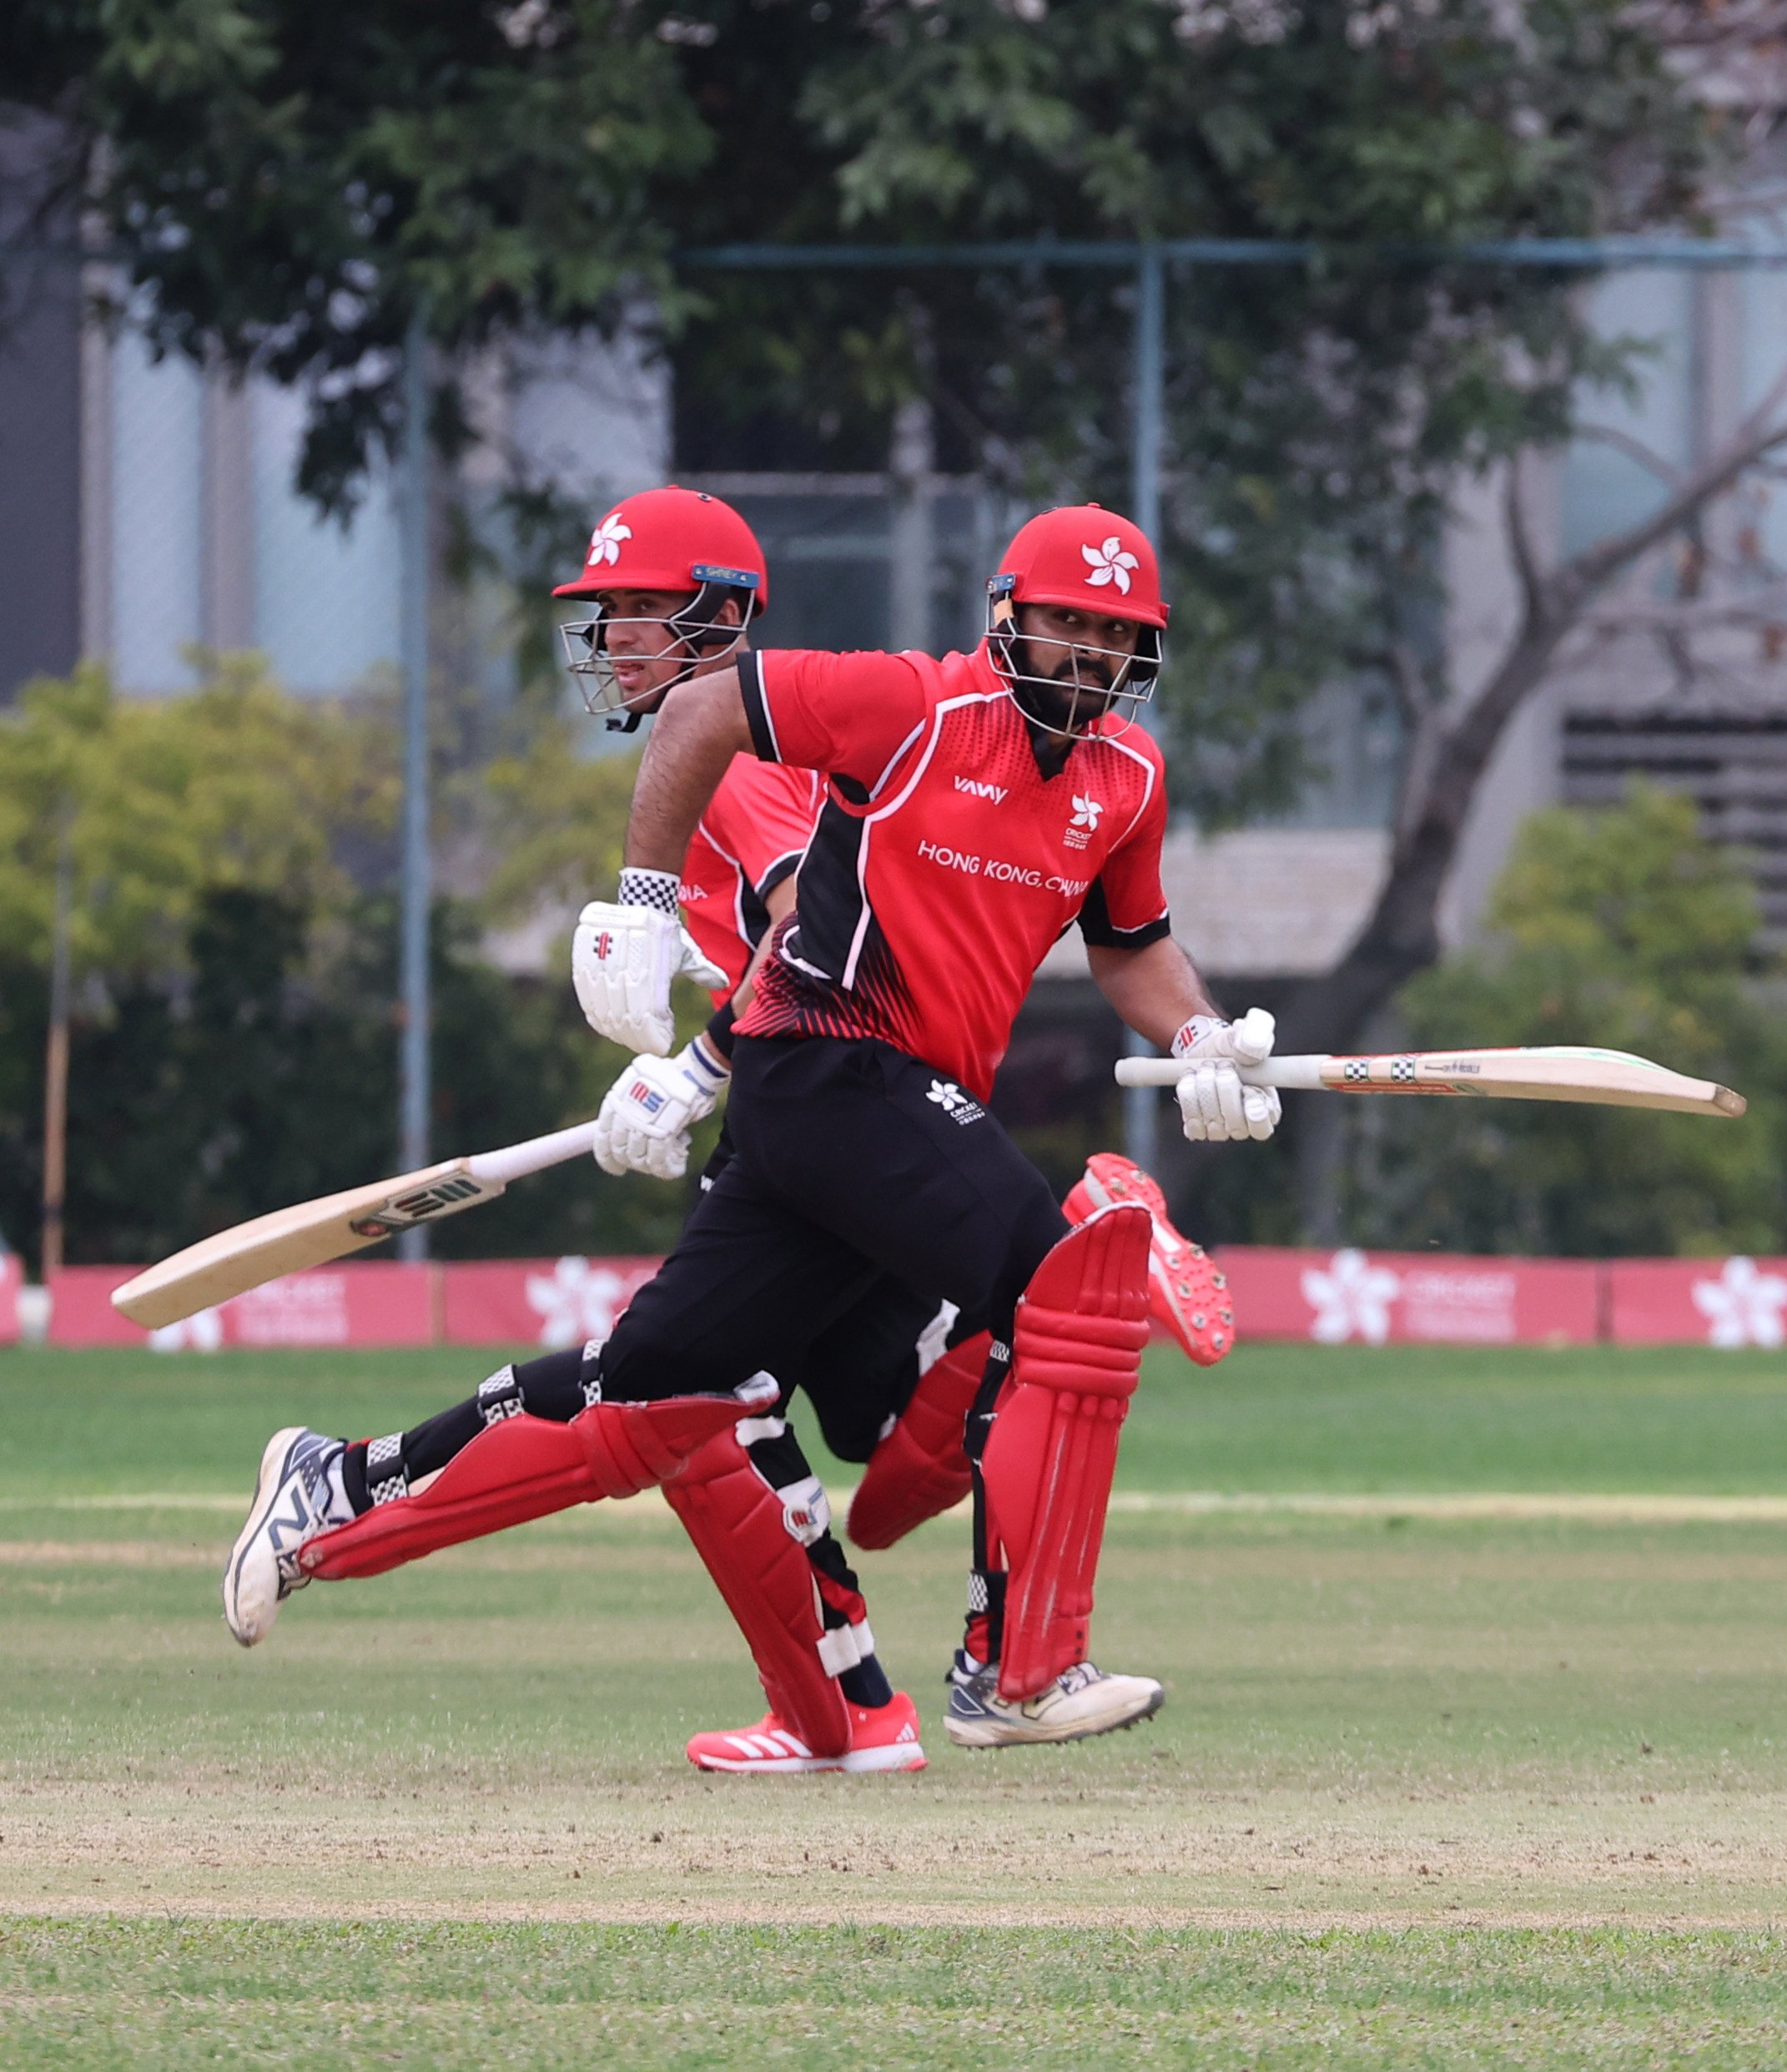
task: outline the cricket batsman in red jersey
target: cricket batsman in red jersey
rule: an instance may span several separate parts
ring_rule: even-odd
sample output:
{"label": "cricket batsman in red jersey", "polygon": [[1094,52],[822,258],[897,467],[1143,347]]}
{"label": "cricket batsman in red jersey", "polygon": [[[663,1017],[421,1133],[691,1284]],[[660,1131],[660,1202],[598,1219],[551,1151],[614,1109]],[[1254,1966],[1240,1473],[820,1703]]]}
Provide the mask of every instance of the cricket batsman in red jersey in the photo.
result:
{"label": "cricket batsman in red jersey", "polygon": [[1100,1671],[1087,1657],[1094,1579],[1120,1426],[1136,1382],[1149,1308],[1150,1216],[1138,1202],[1112,1200],[1075,1229],[984,1106],[1019,1008],[1048,946],[1077,920],[1097,982],[1129,1026],[1186,1061],[1178,1092],[1188,1136],[1219,1140],[1267,1137],[1279,1120],[1276,1095],[1242,1085],[1236,1068],[1270,1053],[1270,1016],[1223,1021],[1170,933],[1158,866],[1166,812],[1159,751],[1132,718],[1156,680],[1166,619],[1152,547],[1133,525],[1093,506],[1049,512],[1021,529],[989,587],[989,637],[971,656],[753,654],[673,691],[661,712],[636,790],[618,901],[586,908],[579,994],[595,1026],[646,1051],[663,1048],[678,860],[707,802],[737,754],[824,773],[828,795],[798,878],[795,914],[780,925],[735,1031],[729,1127],[735,1149],[659,1276],[637,1297],[597,1358],[605,1399],[652,1402],[680,1389],[737,1388],[754,1371],[785,1372],[813,1337],[881,1276],[934,1291],[989,1325],[995,1340],[971,1424],[978,1511],[967,1635],[951,1676],[948,1732],[966,1747],[1075,1738],[1134,1722],[1162,1701],[1157,1682]]}
{"label": "cricket batsman in red jersey", "polygon": [[[825,1495],[779,1414],[749,1419],[701,1445],[666,1490],[743,1630],[774,1709],[758,1728],[694,1737],[692,1760],[733,1770],[909,1767],[923,1764],[914,1709],[879,1671],[857,1584],[829,1530]],[[409,1432],[349,1446],[299,1430],[279,1434],[268,1448],[256,1506],[233,1555],[224,1595],[233,1630],[247,1644],[263,1636],[287,1590],[306,1579],[295,1549],[313,1540],[319,1575],[367,1574],[445,1542],[422,1528],[391,1551],[410,1505],[476,1440],[487,1482],[472,1529],[482,1530],[599,1493],[572,1478],[546,1503],[529,1482],[537,1461],[521,1444],[539,1419],[583,1422],[589,1348],[501,1370],[469,1402]],[[788,905],[788,878],[812,827],[817,787],[811,774],[735,758],[691,839],[678,890],[691,925],[675,949],[682,966],[725,981],[710,1027],[674,1060],[644,1055],[621,1075],[604,1106],[597,1156],[608,1171],[683,1172],[689,1122],[708,1112],[724,1076],[732,1006],[768,921]],[[726,665],[768,589],[759,549],[741,519],[717,500],[672,489],[627,500],[593,534],[585,573],[556,594],[597,597],[597,616],[564,628],[590,706],[630,728],[677,682]],[[910,1290],[883,1281],[822,1335],[793,1375],[809,1393],[835,1451],[870,1464],[851,1518],[859,1544],[883,1546],[967,1492],[962,1426],[988,1344]],[[1229,1321],[1202,1256],[1171,1230],[1151,1182],[1124,1160],[1097,1157],[1068,1203],[1080,1215],[1115,1192],[1150,1201],[1157,1212],[1153,1267],[1156,1307],[1196,1359],[1221,1358]],[[333,1530],[376,1509],[369,1531]],[[461,1524],[435,1516],[434,1530],[462,1539]],[[495,1471],[499,1452],[513,1471],[507,1489]]]}

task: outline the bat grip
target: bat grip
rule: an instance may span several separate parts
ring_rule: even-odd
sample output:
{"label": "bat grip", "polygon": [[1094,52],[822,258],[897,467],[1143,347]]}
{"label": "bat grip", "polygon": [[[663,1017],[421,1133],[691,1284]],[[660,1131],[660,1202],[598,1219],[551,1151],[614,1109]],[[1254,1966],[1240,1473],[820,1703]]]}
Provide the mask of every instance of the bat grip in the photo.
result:
{"label": "bat grip", "polygon": [[471,1177],[485,1184],[504,1186],[517,1179],[592,1152],[596,1126],[592,1121],[499,1149],[471,1156],[466,1162]]}
{"label": "bat grip", "polygon": [[[1246,1084],[1291,1090],[1321,1090],[1321,1068],[1328,1060],[1320,1054],[1269,1058],[1257,1066],[1238,1066],[1239,1077]],[[1194,1067],[1185,1061],[1157,1057],[1123,1057],[1115,1063],[1116,1082],[1127,1087],[1174,1086]]]}

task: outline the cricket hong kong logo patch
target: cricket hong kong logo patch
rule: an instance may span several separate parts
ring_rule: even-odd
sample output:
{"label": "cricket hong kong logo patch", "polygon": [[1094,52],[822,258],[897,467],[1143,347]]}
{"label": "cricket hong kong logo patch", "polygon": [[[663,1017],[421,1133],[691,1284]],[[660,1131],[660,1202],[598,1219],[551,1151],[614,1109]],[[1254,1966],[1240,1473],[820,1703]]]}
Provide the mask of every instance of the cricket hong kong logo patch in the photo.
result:
{"label": "cricket hong kong logo patch", "polygon": [[1115,586],[1120,594],[1127,595],[1132,587],[1130,572],[1139,567],[1138,557],[1123,549],[1119,536],[1110,536],[1100,546],[1083,545],[1080,552],[1090,569],[1085,582],[1093,587]]}
{"label": "cricket hong kong logo patch", "polygon": [[591,535],[586,561],[586,567],[591,570],[618,562],[622,543],[632,537],[632,529],[617,512],[607,516]]}
{"label": "cricket hong kong logo patch", "polygon": [[959,1124],[966,1126],[983,1119],[985,1113],[984,1107],[962,1088],[952,1081],[934,1077],[926,1096],[928,1100],[941,1107],[944,1113]]}
{"label": "cricket hong kong logo patch", "polygon": [[1096,831],[1104,809],[1104,803],[1087,794],[1075,794],[1072,801],[1073,813],[1064,838],[1066,846],[1082,849],[1087,847]]}

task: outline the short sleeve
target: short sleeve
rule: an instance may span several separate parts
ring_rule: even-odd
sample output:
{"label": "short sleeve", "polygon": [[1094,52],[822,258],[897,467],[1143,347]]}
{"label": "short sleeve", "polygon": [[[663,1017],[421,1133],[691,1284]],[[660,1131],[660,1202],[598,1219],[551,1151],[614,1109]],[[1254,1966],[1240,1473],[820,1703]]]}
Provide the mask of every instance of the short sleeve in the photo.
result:
{"label": "short sleeve", "polygon": [[805,769],[775,767],[742,755],[736,758],[700,824],[712,843],[723,855],[737,863],[751,888],[762,898],[799,865],[819,811],[821,789],[817,774]]}
{"label": "short sleeve", "polygon": [[930,707],[924,682],[911,659],[883,653],[834,654],[813,651],[753,651],[740,658],[738,670],[754,750],[762,760],[851,778],[873,793],[905,746],[921,731]]}
{"label": "short sleeve", "polygon": [[1170,934],[1170,921],[1161,880],[1161,850],[1166,821],[1165,789],[1156,762],[1148,794],[1129,830],[1107,856],[1099,876],[1090,890],[1079,920],[1082,935],[1087,944],[1132,949],[1143,947]]}

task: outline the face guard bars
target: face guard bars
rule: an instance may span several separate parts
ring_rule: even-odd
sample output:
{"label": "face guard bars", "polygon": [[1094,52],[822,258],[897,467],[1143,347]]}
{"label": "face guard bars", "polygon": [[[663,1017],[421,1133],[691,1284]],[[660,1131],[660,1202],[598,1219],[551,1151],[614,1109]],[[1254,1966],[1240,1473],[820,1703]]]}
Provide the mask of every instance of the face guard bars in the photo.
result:
{"label": "face guard bars", "polygon": [[[1012,594],[1017,578],[1004,574],[989,580],[986,635],[989,655],[995,669],[1027,719],[1045,732],[1060,738],[1077,738],[1108,711],[1120,712],[1125,727],[1135,722],[1139,707],[1152,699],[1163,662],[1165,644],[1160,630],[1143,623],[1138,626],[1138,646],[1134,654],[1085,642],[1044,641],[1041,644],[1067,648],[1072,663],[1068,675],[1047,678],[1021,669],[1018,663],[1019,648],[1032,638],[1019,632]],[[1050,717],[1040,693],[1070,698],[1066,721]],[[1100,683],[1094,673],[1081,673],[1081,658],[1094,658],[1110,668],[1110,683]]]}
{"label": "face guard bars", "polygon": [[[759,578],[755,572],[695,563],[690,572],[701,586],[687,604],[669,618],[614,618],[597,606],[592,618],[560,623],[567,667],[576,680],[587,711],[604,718],[608,730],[632,733],[670,688],[690,678],[702,661],[737,648],[757,612]],[[649,626],[667,629],[675,643],[691,650],[687,661],[666,682],[627,696],[617,682],[608,645],[609,631],[616,626]],[[729,598],[739,605],[741,623],[734,628],[718,625],[719,614]]]}

